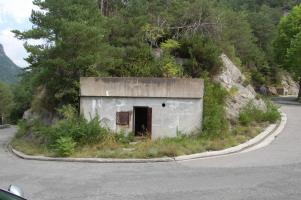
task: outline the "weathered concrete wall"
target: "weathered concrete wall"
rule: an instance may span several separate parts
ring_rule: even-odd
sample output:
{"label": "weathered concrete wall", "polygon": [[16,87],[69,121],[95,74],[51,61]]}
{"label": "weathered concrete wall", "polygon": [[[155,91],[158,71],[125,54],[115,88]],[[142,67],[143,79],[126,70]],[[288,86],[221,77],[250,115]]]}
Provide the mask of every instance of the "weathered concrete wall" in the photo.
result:
{"label": "weathered concrete wall", "polygon": [[[176,137],[178,132],[185,133],[189,133],[201,129],[203,106],[203,99],[165,98],[127,98],[105,97],[81,97],[81,112],[87,120],[99,115],[102,125],[106,126],[114,131],[119,131],[123,129],[127,132],[133,131],[133,107],[138,106],[152,107],[152,139],[163,137]],[[130,122],[129,126],[123,126],[121,127],[116,125],[116,112],[130,112]],[[161,105],[165,103],[165,108]]]}
{"label": "weathered concrete wall", "polygon": [[120,97],[153,97],[176,98],[203,98],[203,92],[204,84],[202,79],[193,79],[171,78],[137,78],[103,77],[82,77],[80,81],[80,90],[81,96],[87,96]]}

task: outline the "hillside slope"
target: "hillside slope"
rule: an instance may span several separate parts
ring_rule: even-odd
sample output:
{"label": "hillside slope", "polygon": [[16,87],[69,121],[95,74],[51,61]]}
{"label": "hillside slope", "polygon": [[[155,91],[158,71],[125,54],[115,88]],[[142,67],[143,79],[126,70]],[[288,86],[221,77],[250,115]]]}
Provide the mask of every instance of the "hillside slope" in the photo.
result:
{"label": "hillside slope", "polygon": [[20,68],[14,63],[12,61],[9,57],[5,54],[3,46],[0,43],[0,81],[2,81],[8,83],[13,83],[17,82],[18,78],[17,76],[21,73],[21,68]]}
{"label": "hillside slope", "polygon": [[215,77],[215,80],[221,84],[230,94],[229,98],[227,99],[226,108],[226,114],[229,119],[237,119],[242,109],[250,103],[251,103],[261,110],[266,111],[266,104],[262,99],[258,97],[253,87],[249,84],[244,75],[240,70],[224,53],[221,57],[223,65],[223,71]]}

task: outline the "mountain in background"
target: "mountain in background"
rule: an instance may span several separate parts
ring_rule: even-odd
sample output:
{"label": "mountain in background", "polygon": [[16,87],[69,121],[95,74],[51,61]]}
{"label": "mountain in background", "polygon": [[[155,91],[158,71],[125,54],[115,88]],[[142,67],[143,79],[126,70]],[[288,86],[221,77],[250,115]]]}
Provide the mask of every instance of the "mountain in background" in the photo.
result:
{"label": "mountain in background", "polygon": [[0,44],[0,81],[2,81],[8,83],[16,83],[18,80],[18,76],[21,72],[22,71],[21,68],[16,65],[5,53],[2,44]]}

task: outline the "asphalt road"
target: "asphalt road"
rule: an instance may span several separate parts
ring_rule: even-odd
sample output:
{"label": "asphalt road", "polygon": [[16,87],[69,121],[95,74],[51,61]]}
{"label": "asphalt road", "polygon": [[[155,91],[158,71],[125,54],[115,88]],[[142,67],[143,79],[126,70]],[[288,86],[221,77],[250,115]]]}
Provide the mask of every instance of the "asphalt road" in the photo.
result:
{"label": "asphalt road", "polygon": [[209,200],[239,199],[250,200],[263,200],[267,199],[274,200],[280,200],[301,199],[301,106],[293,105],[283,105],[282,110],[287,114],[288,122],[284,130],[272,144],[264,148],[251,152],[215,158],[173,163],[124,164],[65,163],[61,162],[30,161],[17,158],[6,150],[5,146],[12,136],[15,130],[13,128],[0,130],[0,187],[5,188],[11,183],[20,186],[25,192],[26,198],[34,200],[94,200],[106,199],[139,200]]}

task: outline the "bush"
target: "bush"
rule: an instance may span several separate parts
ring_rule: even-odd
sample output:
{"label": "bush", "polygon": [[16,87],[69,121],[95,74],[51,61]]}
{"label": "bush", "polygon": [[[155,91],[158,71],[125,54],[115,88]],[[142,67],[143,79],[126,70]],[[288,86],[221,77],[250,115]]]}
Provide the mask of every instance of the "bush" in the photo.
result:
{"label": "bush", "polygon": [[264,112],[261,110],[257,108],[252,104],[250,102],[245,108],[244,107],[240,113],[239,118],[239,122],[243,125],[248,125],[252,123],[253,122],[260,122],[262,121],[262,117]]}
{"label": "bush", "polygon": [[110,134],[108,130],[100,126],[100,122],[98,117],[96,117],[90,121],[88,121],[82,116],[78,116],[75,108],[71,106],[66,106],[59,110],[59,112],[63,118],[52,125],[47,125],[38,120],[28,121],[20,121],[18,125],[19,125],[19,129],[17,137],[33,137],[42,144],[46,144],[50,150],[54,150],[59,155],[63,156],[67,156],[71,155],[75,147],[77,146],[96,143],[102,140],[106,135]]}
{"label": "bush", "polygon": [[274,105],[271,101],[266,101],[267,108],[267,112],[265,114],[264,112],[263,119],[264,121],[268,121],[269,122],[274,123],[281,118],[281,115],[279,111],[278,112],[278,107]]}
{"label": "bush", "polygon": [[54,147],[55,151],[59,157],[60,156],[66,157],[72,155],[74,152],[76,144],[72,138],[67,136],[68,137],[60,137],[60,138],[56,140]]}
{"label": "bush", "polygon": [[253,70],[251,74],[251,76],[253,83],[258,84],[256,85],[261,85],[266,84],[266,79],[264,74],[256,70]]}
{"label": "bush", "polygon": [[99,141],[102,140],[104,135],[110,134],[110,131],[107,129],[101,126],[100,125],[100,121],[98,116],[88,122],[81,116],[82,125],[84,129],[83,132],[81,140],[82,143],[94,143]]}
{"label": "bush", "polygon": [[220,56],[221,52],[214,42],[210,39],[202,36],[195,36],[191,38],[185,38],[180,41],[180,47],[175,53],[180,57],[189,59],[189,62],[183,65],[184,71],[190,76],[195,77],[199,77],[206,71],[213,75],[219,72],[222,66]]}
{"label": "bush", "polygon": [[20,138],[24,136],[26,134],[27,134],[31,127],[30,127],[29,123],[25,122],[27,121],[21,120],[20,120],[17,125],[18,125],[18,130],[16,134],[16,138]]}
{"label": "bush", "polygon": [[108,134],[108,130],[100,126],[99,116],[95,118],[88,122],[83,116],[78,116],[76,110],[71,106],[66,106],[59,110],[59,111],[65,119],[60,120],[55,124],[50,126],[46,126],[37,128],[36,132],[45,137],[46,137],[50,145],[56,142],[59,138],[64,137],[69,137],[73,139],[77,143],[81,144],[85,144],[96,143],[102,139],[103,135]]}
{"label": "bush", "polygon": [[243,125],[249,125],[254,122],[260,123],[265,122],[275,123],[276,121],[280,119],[281,116],[276,106],[271,102],[267,100],[266,99],[267,111],[265,112],[257,108],[251,103],[248,104],[241,112],[239,118],[239,122]]}
{"label": "bush", "polygon": [[222,134],[226,134],[228,132],[229,128],[229,123],[227,119],[226,120],[225,107],[224,109],[226,97],[228,96],[228,92],[219,85],[219,84],[211,82],[209,78],[205,78],[205,85],[204,106],[204,111],[203,130],[204,134],[210,136],[218,136]]}

